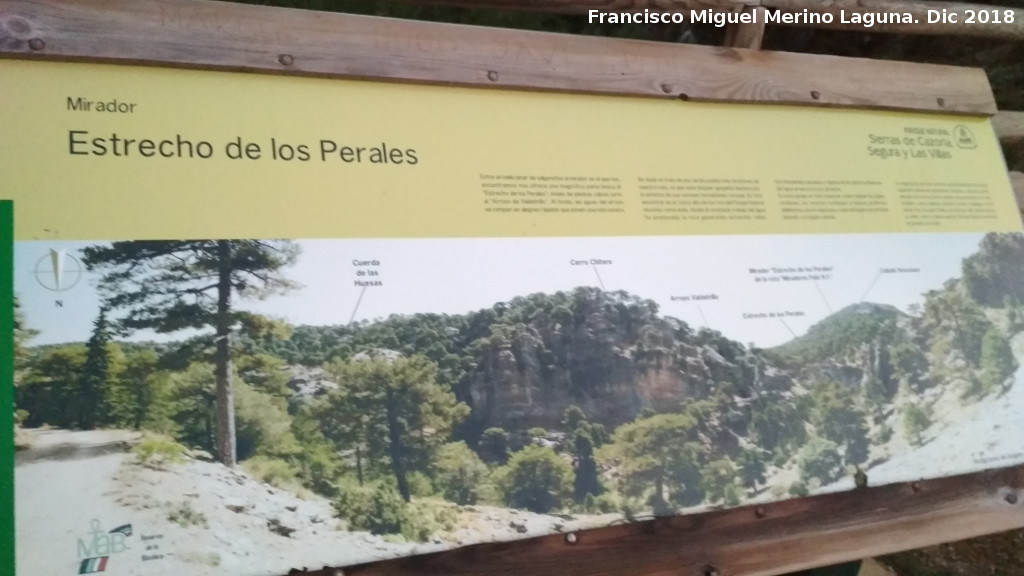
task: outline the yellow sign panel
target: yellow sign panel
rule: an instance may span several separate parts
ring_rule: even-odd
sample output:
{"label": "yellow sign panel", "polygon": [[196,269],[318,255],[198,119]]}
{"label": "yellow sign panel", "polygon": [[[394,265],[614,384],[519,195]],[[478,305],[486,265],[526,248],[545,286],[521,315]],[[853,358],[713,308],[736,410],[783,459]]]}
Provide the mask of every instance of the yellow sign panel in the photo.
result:
{"label": "yellow sign panel", "polygon": [[988,119],[814,108],[723,104],[462,89],[95,65],[0,61],[5,135],[0,163],[4,193],[18,202],[17,238],[29,239],[55,231],[63,238],[302,237],[474,237],[852,233],[875,232],[1007,231],[1021,227]]}

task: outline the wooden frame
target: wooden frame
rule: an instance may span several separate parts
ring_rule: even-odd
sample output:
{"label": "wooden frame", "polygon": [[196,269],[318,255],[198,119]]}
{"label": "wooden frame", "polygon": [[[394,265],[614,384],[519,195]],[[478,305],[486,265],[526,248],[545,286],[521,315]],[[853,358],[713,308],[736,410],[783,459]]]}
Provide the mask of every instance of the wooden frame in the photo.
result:
{"label": "wooden frame", "polygon": [[1002,531],[1024,526],[1024,466],[963,476],[857,490],[686,516],[670,517],[564,535],[546,536],[518,542],[477,544],[448,551],[337,569],[327,568],[308,572],[306,576],[467,576],[471,575],[596,576],[650,575],[703,576],[769,576]]}
{"label": "wooden frame", "polygon": [[788,53],[764,53],[733,49],[539,33],[252,6],[208,1],[117,0],[76,2],[8,0],[0,8],[0,56],[98,61],[353,78],[366,78],[460,85],[661,97],[679,97],[693,100],[817,105],[990,115],[996,112],[994,97],[984,72],[976,69]]}
{"label": "wooden frame", "polygon": [[[257,7],[199,0],[87,0],[79,2],[52,0],[6,0],[0,7],[0,57],[105,62],[332,77],[717,101],[835,106],[981,115],[996,113],[994,97],[982,71],[955,67],[580,37]],[[645,574],[756,576],[819,566],[1020,527],[1024,527],[1024,466],[967,475],[784,501],[770,504],[624,524],[570,535],[549,536],[514,542],[478,544],[449,551],[339,569],[310,567],[315,576],[527,574],[538,576]],[[1024,126],[1019,113],[996,115],[995,125],[1004,138],[1020,140]],[[759,30],[733,35],[732,45],[758,48]],[[1022,178],[1013,177],[1023,206]],[[490,7],[510,2],[467,2]]]}

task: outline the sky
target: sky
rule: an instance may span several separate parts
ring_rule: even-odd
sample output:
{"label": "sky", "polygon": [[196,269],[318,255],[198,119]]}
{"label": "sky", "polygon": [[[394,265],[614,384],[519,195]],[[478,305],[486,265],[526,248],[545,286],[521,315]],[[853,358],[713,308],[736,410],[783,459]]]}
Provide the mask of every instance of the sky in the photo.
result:
{"label": "sky", "polygon": [[[976,250],[982,234],[877,234],[869,235],[825,235],[484,239],[298,240],[302,250],[297,263],[283,272],[302,286],[286,295],[241,302],[239,307],[285,320],[293,324],[333,325],[397,314],[470,312],[522,295],[592,286],[625,291],[659,302],[662,314],[677,317],[697,327],[706,325],[737,341],[765,347],[782,344],[834,311],[863,300],[891,304],[905,310],[911,304],[922,302],[922,294],[959,275],[961,259]],[[58,293],[43,287],[53,279],[48,251],[63,249],[70,255],[95,242],[22,241],[15,246],[15,286],[28,326],[40,332],[30,344],[46,344],[86,340],[100,305],[95,276],[66,259],[65,282],[79,281],[69,289]],[[785,268],[816,267],[824,269],[819,280],[758,282],[754,280],[777,274],[751,274],[751,268]],[[356,277],[355,261],[377,260],[382,286],[363,289],[352,284]],[[176,340],[191,334],[158,335],[139,331],[130,340]],[[673,301],[671,297],[716,294],[717,300]],[[786,319],[749,317],[774,312],[799,313]],[[915,272],[879,274],[881,269],[919,269]],[[612,262],[593,267],[591,259]]]}

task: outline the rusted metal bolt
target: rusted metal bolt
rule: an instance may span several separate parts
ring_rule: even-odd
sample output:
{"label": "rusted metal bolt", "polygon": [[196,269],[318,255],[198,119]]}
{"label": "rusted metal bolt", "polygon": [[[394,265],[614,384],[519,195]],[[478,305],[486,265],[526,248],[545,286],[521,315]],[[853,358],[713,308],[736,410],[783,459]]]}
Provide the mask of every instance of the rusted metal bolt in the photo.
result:
{"label": "rusted metal bolt", "polygon": [[488,71],[487,76],[490,81],[497,81],[499,77],[498,73],[497,72],[492,70],[493,71]]}
{"label": "rusted metal bolt", "polygon": [[757,506],[755,509],[755,515],[759,518],[765,518],[767,515],[767,513],[763,506]]}
{"label": "rusted metal bolt", "polygon": [[816,100],[820,99],[820,92],[816,91],[811,91],[811,95],[812,99]]}
{"label": "rusted metal bolt", "polygon": [[664,83],[660,86],[664,93],[668,94],[672,92],[672,87],[670,84]]}
{"label": "rusted metal bolt", "polygon": [[569,533],[565,535],[565,540],[567,544],[572,545],[576,544],[578,540],[576,534],[574,533]]}
{"label": "rusted metal bolt", "polygon": [[278,59],[279,63],[285,66],[290,66],[294,63],[294,59],[292,55],[288,54],[281,54]]}
{"label": "rusted metal bolt", "polygon": [[45,42],[40,38],[33,38],[29,40],[28,44],[30,48],[35,51],[39,51],[45,49]]}
{"label": "rusted metal bolt", "polygon": [[1007,503],[1012,504],[1018,504],[1018,497],[1016,492],[1008,492],[1004,498]]}

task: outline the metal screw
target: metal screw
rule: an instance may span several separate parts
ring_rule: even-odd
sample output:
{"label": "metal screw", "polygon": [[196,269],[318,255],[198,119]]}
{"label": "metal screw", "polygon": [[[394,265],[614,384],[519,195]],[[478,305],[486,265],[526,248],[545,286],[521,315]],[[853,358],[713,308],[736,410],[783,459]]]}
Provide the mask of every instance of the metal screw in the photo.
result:
{"label": "metal screw", "polygon": [[766,510],[761,506],[757,506],[755,509],[755,515],[759,518],[764,518],[768,515],[767,514]]}
{"label": "metal screw", "polygon": [[1017,504],[1018,500],[1018,496],[1017,496],[1016,492],[1008,492],[1005,497],[1005,501],[1010,504]]}
{"label": "metal screw", "polygon": [[945,103],[945,102],[944,98],[939,97],[938,99],[937,97],[937,102],[938,106],[943,107],[944,107]]}
{"label": "metal screw", "polygon": [[38,51],[45,49],[45,43],[42,39],[38,38],[33,38],[29,40],[28,44],[31,50]]}
{"label": "metal screw", "polygon": [[812,99],[816,100],[820,99],[820,92],[816,91],[811,91],[811,95]]}
{"label": "metal screw", "polygon": [[577,541],[577,537],[575,533],[570,533],[565,535],[565,540],[567,544],[573,545],[578,542]]}
{"label": "metal screw", "polygon": [[493,71],[488,71],[487,76],[490,81],[497,81],[499,77],[498,73],[497,72],[492,70]]}
{"label": "metal screw", "polygon": [[294,59],[292,55],[288,54],[281,54],[278,59],[279,63],[285,66],[290,66],[294,63]]}
{"label": "metal screw", "polygon": [[672,85],[666,83],[662,83],[661,86],[662,91],[667,94],[672,92]]}

